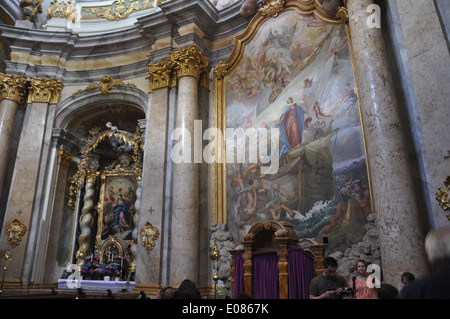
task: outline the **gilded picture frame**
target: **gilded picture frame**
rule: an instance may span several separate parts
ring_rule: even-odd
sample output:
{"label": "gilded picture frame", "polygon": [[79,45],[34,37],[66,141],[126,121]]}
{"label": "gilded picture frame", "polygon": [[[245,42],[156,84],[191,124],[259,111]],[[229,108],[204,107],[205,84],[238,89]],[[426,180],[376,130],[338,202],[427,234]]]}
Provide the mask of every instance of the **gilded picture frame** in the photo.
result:
{"label": "gilded picture frame", "polygon": [[[368,215],[373,213],[372,197],[365,142],[351,42],[345,7],[339,8],[334,17],[329,17],[320,0],[272,1],[267,0],[252,19],[247,28],[241,35],[236,36],[233,49],[228,59],[219,63],[214,70],[214,126],[223,132],[224,148],[239,144],[239,137],[229,135],[230,128],[255,131],[278,129],[280,134],[278,168],[275,174],[261,174],[262,163],[259,152],[257,163],[251,163],[248,157],[243,163],[230,158],[213,164],[213,222],[227,224],[235,242],[239,243],[252,225],[259,221],[272,220],[292,223],[298,238],[314,238],[321,243],[323,237],[330,237],[330,250],[345,250],[349,243],[355,243],[364,235]],[[249,134],[240,140],[245,144],[248,152]],[[221,154],[230,154],[225,149]]]}
{"label": "gilded picture frame", "polygon": [[100,247],[107,241],[113,237],[126,243],[131,245],[133,241],[132,236],[133,231],[136,226],[133,222],[133,218],[136,213],[135,203],[137,198],[136,194],[137,184],[137,177],[135,171],[103,171],[101,174],[100,197],[96,208],[98,215],[97,224],[96,247]]}

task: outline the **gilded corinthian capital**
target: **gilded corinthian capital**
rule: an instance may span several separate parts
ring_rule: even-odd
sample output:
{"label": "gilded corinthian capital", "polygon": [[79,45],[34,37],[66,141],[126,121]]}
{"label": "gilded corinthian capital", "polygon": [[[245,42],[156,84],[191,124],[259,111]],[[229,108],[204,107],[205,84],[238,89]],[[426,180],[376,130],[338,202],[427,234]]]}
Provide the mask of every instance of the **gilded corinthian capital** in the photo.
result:
{"label": "gilded corinthian capital", "polygon": [[10,75],[0,74],[0,82],[1,86],[0,99],[9,99],[19,103],[23,95],[23,89],[26,83],[26,77],[17,77],[14,75]]}
{"label": "gilded corinthian capital", "polygon": [[57,104],[59,101],[61,92],[65,84],[54,79],[46,79],[45,77],[41,79],[35,78],[31,78],[30,85],[30,91],[28,97],[28,103],[41,102],[53,104]]}
{"label": "gilded corinthian capital", "polygon": [[153,90],[165,87],[172,87],[176,86],[176,78],[173,74],[172,69],[172,63],[169,59],[168,61],[157,63],[159,64],[152,64],[148,66],[148,70],[149,76],[146,78],[149,79],[149,91],[152,92]]}
{"label": "gilded corinthian capital", "polygon": [[201,52],[197,49],[195,45],[192,45],[187,48],[183,48],[176,52],[171,52],[170,56],[170,60],[174,65],[174,69],[177,74],[178,79],[183,76],[192,76],[198,80],[201,74],[205,72],[209,72],[210,68],[208,64],[208,58],[204,57]]}
{"label": "gilded corinthian capital", "polygon": [[58,149],[58,151],[57,156],[58,154],[57,160],[58,164],[59,164],[65,167],[69,167],[70,164],[73,160],[74,156],[69,152],[63,149]]}

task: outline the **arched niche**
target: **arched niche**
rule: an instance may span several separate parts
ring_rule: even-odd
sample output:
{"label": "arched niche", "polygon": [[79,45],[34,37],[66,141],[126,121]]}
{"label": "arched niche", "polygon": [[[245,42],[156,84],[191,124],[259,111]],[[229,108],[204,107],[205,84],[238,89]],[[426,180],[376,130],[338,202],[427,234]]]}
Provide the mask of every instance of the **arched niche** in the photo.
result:
{"label": "arched niche", "polygon": [[[111,121],[121,128],[126,129],[129,125],[128,123],[134,122],[136,118],[145,119],[148,102],[148,94],[137,88],[129,86],[122,87],[118,86],[107,95],[103,94],[97,90],[90,90],[82,91],[65,99],[58,104],[56,111],[54,127],[66,130],[72,132],[74,127],[79,126],[83,118],[89,118],[92,123],[96,118],[100,119],[103,118],[107,121]],[[123,116],[121,117],[116,115],[121,112],[125,113],[128,112],[132,115],[129,117]],[[107,116],[115,117],[117,121],[113,122],[114,118],[107,120]],[[92,124],[88,129],[93,128]]]}

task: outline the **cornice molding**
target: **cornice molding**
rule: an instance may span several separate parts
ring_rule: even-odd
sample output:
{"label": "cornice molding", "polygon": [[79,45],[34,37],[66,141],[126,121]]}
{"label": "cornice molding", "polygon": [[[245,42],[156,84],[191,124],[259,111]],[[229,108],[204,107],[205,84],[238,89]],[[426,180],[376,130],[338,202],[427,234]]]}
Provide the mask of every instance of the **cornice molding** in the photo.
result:
{"label": "cornice molding", "polygon": [[[225,58],[231,50],[234,36],[244,31],[250,20],[240,16],[238,4],[220,12],[216,10],[209,0],[172,0],[159,4],[158,10],[134,19],[135,23],[127,28],[102,35],[89,35],[83,36],[70,32],[59,32],[36,29],[27,29],[4,25],[0,25],[1,36],[7,48],[11,50],[11,60],[5,62],[7,66],[5,73],[38,77],[44,76],[57,78],[67,84],[82,81],[99,81],[104,74],[123,79],[139,76],[147,76],[147,65],[168,59],[172,51],[195,44],[210,61],[211,65]],[[186,33],[177,33],[181,26]],[[134,59],[124,58],[130,56]]]}

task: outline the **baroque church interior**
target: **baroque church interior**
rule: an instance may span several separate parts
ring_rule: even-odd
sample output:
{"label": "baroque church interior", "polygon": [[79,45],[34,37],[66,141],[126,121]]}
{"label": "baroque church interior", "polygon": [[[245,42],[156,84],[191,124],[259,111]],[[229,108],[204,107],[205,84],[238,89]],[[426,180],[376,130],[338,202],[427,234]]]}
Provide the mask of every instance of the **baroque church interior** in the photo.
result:
{"label": "baroque church interior", "polygon": [[[450,2],[441,0],[159,0],[1,0],[0,5],[0,148],[0,298],[159,298],[162,287],[178,288],[185,278],[194,282],[203,298],[235,298],[241,293],[260,299],[308,299],[311,278],[324,272],[324,259],[331,256],[339,263],[337,273],[348,280],[357,273],[355,262],[363,258],[383,282],[401,290],[401,274],[411,272],[417,279],[431,273],[424,240],[431,230],[450,226],[450,151],[448,121],[450,82]],[[268,263],[275,268],[268,271],[263,264]]]}

